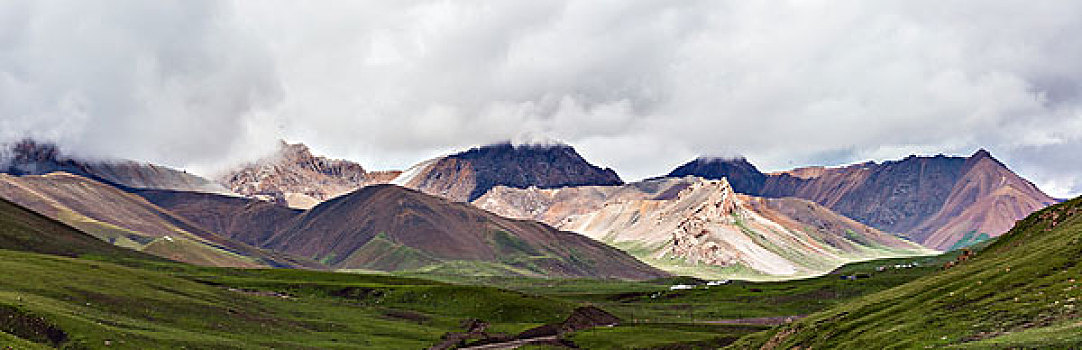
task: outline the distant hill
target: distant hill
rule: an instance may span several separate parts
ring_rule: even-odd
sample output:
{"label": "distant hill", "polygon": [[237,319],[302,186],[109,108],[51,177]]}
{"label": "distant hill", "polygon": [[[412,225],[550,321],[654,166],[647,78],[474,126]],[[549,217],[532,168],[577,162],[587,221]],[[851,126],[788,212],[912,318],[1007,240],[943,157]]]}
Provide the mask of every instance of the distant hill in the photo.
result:
{"label": "distant hill", "polygon": [[102,240],[116,245],[175,260],[199,265],[249,267],[302,267],[319,268],[319,264],[263,250],[217,235],[135,195],[109,185],[76,175],[64,173],[55,173],[46,175],[30,175],[18,177],[0,173],[0,197],[67,224]]}
{"label": "distant hill", "polygon": [[326,201],[307,211],[292,210],[269,202],[208,194],[161,191],[144,191],[139,193],[149,200],[202,226],[211,228],[231,238],[262,247],[318,260],[336,268],[393,271],[420,271],[436,273],[478,275],[516,275],[562,277],[603,277],[641,279],[664,276],[665,274],[616,249],[578,234],[560,231],[536,222],[507,219],[463,203],[457,203],[394,185],[373,185]]}
{"label": "distant hill", "polygon": [[759,338],[746,340],[734,348],[763,349],[818,348],[980,348],[1077,348],[1082,342],[1082,325],[1079,321],[1080,285],[1082,268],[1082,197],[1032,213],[987,247],[964,259],[959,258],[954,266],[943,272],[916,280],[893,289],[860,298],[853,302],[818,313]]}
{"label": "distant hill", "polygon": [[905,241],[837,214],[812,202],[793,198],[769,199],[737,194],[726,180],[707,180],[691,176],[683,178],[661,178],[619,186],[587,186],[550,189],[497,187],[474,202],[478,207],[511,217],[540,220],[561,229],[577,232],[621,248],[652,265],[676,274],[710,278],[774,279],[803,277],[826,273],[848,262],[877,258],[920,255],[932,253],[914,243]]}
{"label": "distant hill", "polygon": [[15,175],[43,175],[55,172],[65,172],[82,176],[102,182],[121,186],[126,188],[147,189],[162,189],[192,191],[215,193],[231,193],[227,189],[212,181],[187,172],[153,164],[122,160],[104,161],[78,159],[63,154],[55,144],[41,143],[31,140],[24,140],[11,145],[4,151],[0,151],[0,173]]}
{"label": "distant hill", "polygon": [[600,277],[638,279],[659,277],[667,274],[646,265],[627,254],[578,234],[560,231],[536,222],[507,219],[463,203],[457,203],[393,185],[377,185],[367,187],[322,203],[305,213],[265,243],[266,247],[303,256],[312,257],[338,268],[357,268],[381,270],[422,270],[454,272],[486,266],[500,274],[514,274],[559,277]]}
{"label": "distant hill", "polygon": [[542,188],[588,185],[619,185],[623,183],[613,169],[603,169],[589,163],[569,145],[514,145],[510,143],[501,143],[476,148],[463,152],[426,161],[412,167],[399,176],[393,183],[434,195],[462,202],[472,201],[496,186],[523,188],[534,186]]}
{"label": "distant hill", "polygon": [[231,239],[255,246],[260,246],[278,231],[289,225],[293,219],[303,214],[303,210],[290,208],[282,204],[249,198],[192,192],[160,190],[142,190],[134,192],[150,202],[205,229]]}
{"label": "distant hill", "polygon": [[743,180],[738,192],[767,197],[796,197],[812,200],[837,212],[884,231],[906,234],[914,240],[932,248],[944,250],[966,245],[1004,233],[1017,220],[1032,212],[1056,201],[1014,173],[983,149],[968,157],[909,157],[902,160],[879,163],[870,162],[835,168],[810,167],[770,174],[757,174],[758,170],[742,159],[729,160],[703,159],[692,161],[672,173],[715,179],[731,177]]}
{"label": "distant hill", "polygon": [[305,209],[311,208],[320,202],[351,191],[363,186],[372,184],[387,183],[399,175],[399,171],[383,171],[375,172],[367,171],[359,164],[350,161],[314,156],[306,145],[280,142],[278,152],[228,172],[219,179],[234,192],[249,197],[272,201],[296,208]]}

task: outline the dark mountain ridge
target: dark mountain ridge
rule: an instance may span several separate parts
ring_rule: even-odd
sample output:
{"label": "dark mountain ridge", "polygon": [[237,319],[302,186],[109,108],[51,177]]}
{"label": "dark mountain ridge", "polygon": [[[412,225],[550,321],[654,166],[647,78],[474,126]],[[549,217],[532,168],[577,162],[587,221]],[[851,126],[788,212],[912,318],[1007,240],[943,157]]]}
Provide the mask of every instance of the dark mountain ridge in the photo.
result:
{"label": "dark mountain ridge", "polygon": [[564,144],[552,145],[516,145],[508,142],[474,148],[460,153],[424,162],[407,171],[394,183],[424,192],[462,202],[472,201],[498,185],[517,188],[537,187],[542,188],[554,188],[570,186],[603,185],[623,185],[622,181],[613,169],[596,167],[587,161],[572,147]]}

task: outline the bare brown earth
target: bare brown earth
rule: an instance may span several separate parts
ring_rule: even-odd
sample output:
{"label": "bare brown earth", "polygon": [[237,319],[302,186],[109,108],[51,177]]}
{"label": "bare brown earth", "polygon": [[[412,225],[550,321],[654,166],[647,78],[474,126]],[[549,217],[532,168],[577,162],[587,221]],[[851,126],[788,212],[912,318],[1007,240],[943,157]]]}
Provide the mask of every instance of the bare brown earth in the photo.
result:
{"label": "bare brown earth", "polygon": [[[952,246],[967,234],[986,234],[993,237],[1006,232],[1016,220],[1056,201],[997,161],[987,151],[981,150],[969,157],[925,157],[911,156],[902,160],[879,163],[870,162],[834,168],[811,167],[767,174],[760,187],[755,187],[754,181],[748,182],[739,192],[766,197],[796,197],[810,200],[830,208],[838,213],[884,231],[903,234],[931,248],[944,249]],[[718,160],[697,160],[681,167],[683,173],[714,179],[730,176],[757,179],[755,168],[741,159],[726,161],[733,164],[718,165]]]}
{"label": "bare brown earth", "polygon": [[45,175],[12,176],[0,173],[0,197],[67,224],[107,242],[174,260],[203,265],[243,267],[266,267],[270,266],[319,268],[318,264],[255,248],[249,245],[222,237],[171,213],[137,196],[112,186],[76,175],[64,173],[54,173]]}
{"label": "bare brown earth", "polygon": [[353,162],[316,156],[303,144],[289,144],[280,141],[278,152],[226,173],[219,180],[234,192],[248,197],[271,201],[302,209],[308,209],[323,201],[354,190],[363,186],[390,182],[401,172],[395,171],[368,172],[360,165]]}
{"label": "bare brown earth", "polygon": [[590,185],[619,185],[623,183],[613,170],[600,168],[587,162],[571,146],[561,145],[532,146],[503,143],[475,148],[467,151],[423,162],[404,172],[394,183],[402,186],[419,190],[425,193],[461,202],[473,201],[496,186],[523,188],[533,186],[544,188]]}
{"label": "bare brown earth", "polygon": [[706,180],[696,177],[655,179],[621,186],[587,186],[556,189],[517,189],[497,187],[474,202],[477,206],[505,216],[538,220],[627,249],[641,259],[670,272],[714,278],[720,273],[695,266],[740,267],[730,272],[737,274],[748,271],[773,276],[799,277],[824,273],[846,262],[874,258],[925,254],[929,252],[921,247],[837,214],[811,201],[790,198],[768,199],[736,194],[726,180]]}
{"label": "bare brown earth", "polygon": [[241,197],[216,195],[190,192],[157,190],[142,190],[135,193],[162,208],[210,231],[241,242],[256,246],[260,245],[280,230],[290,224],[292,220],[302,214],[303,210],[293,209],[277,203]]}
{"label": "bare brown earth", "polygon": [[1019,177],[993,158],[988,157],[972,157],[966,161],[965,175],[957,181],[941,209],[933,216],[911,231],[914,238],[923,242],[927,246],[939,249],[945,249],[950,247],[967,233],[986,233],[992,236],[997,236],[1010,230],[1018,220],[1055,202],[1031,183]]}

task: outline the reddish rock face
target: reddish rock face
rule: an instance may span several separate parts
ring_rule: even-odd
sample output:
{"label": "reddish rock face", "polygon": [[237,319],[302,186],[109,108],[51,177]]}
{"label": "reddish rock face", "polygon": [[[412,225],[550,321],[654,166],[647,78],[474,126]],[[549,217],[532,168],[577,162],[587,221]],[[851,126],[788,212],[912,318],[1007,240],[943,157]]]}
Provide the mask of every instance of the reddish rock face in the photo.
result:
{"label": "reddish rock face", "polygon": [[497,185],[518,188],[534,187],[545,188],[591,185],[619,185],[624,184],[612,169],[602,169],[587,162],[572,147],[565,145],[521,146],[504,143],[475,148],[468,151],[436,159],[417,165],[395,183],[427,193],[462,202],[475,200]]}
{"label": "reddish rock face", "polygon": [[344,160],[331,159],[312,155],[308,147],[302,144],[287,144],[281,141],[279,150],[275,154],[227,173],[221,180],[232,191],[245,196],[267,200],[300,208],[306,209],[328,199],[366,185],[390,182],[399,172],[368,172],[359,164]]}
{"label": "reddish rock face", "polygon": [[[839,213],[885,231],[907,234],[916,241],[936,249],[948,249],[968,234],[997,236],[1007,231],[1015,221],[1055,201],[1024,179],[1015,174],[985,151],[981,150],[969,157],[923,157],[911,156],[902,160],[877,163],[871,162],[836,168],[811,167],[764,175],[761,187],[755,187],[755,181],[745,181],[744,192],[767,197],[797,197],[811,200],[828,207]],[[685,164],[683,173],[715,179],[730,176],[746,179],[758,179],[757,170],[737,161],[709,167],[702,161]]]}

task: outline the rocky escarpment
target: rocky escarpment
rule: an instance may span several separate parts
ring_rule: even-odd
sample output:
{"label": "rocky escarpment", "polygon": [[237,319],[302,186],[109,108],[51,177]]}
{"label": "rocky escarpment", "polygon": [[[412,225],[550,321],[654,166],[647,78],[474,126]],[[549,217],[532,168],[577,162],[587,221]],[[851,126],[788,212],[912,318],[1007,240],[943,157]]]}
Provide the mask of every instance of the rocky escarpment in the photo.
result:
{"label": "rocky escarpment", "polygon": [[212,181],[187,172],[153,164],[122,160],[112,161],[96,161],[80,159],[63,154],[55,144],[41,143],[31,140],[24,140],[11,145],[5,151],[0,153],[0,172],[18,176],[27,175],[43,175],[55,172],[64,172],[82,176],[106,183],[134,189],[158,189],[191,191],[211,193],[230,193],[227,189]]}
{"label": "rocky escarpment", "polygon": [[359,164],[345,160],[331,159],[313,155],[305,144],[289,144],[281,142],[276,153],[228,172],[219,179],[235,193],[254,198],[271,201],[303,209],[312,207],[320,202],[370,184],[387,183],[399,174],[398,172],[368,172]]}
{"label": "rocky escarpment", "polygon": [[509,142],[475,148],[464,152],[430,160],[417,165],[403,173],[394,183],[403,186],[456,201],[471,201],[479,197],[495,186],[504,186],[516,188],[526,188],[532,186],[543,188],[590,185],[619,185],[623,183],[612,169],[602,169],[587,162],[572,147],[565,145],[514,145]]}
{"label": "rocky escarpment", "polygon": [[[881,230],[908,235],[914,240],[937,249],[949,249],[957,243],[972,244],[976,237],[994,237],[1006,232],[1015,221],[1055,201],[992,157],[987,151],[981,150],[969,157],[950,157],[941,155],[932,157],[911,156],[902,160],[879,163],[870,162],[835,168],[811,167],[758,176],[754,167],[744,161],[727,161],[721,165],[705,166],[711,162],[694,161],[682,167],[681,173],[715,179],[729,177],[755,180],[742,182],[745,187],[737,192],[773,198],[792,197],[807,199],[828,207],[839,213]],[[755,185],[761,177],[761,186]]]}
{"label": "rocky escarpment", "polygon": [[[677,198],[684,198],[692,196],[698,192],[705,192],[705,196],[689,210],[680,207],[670,208],[660,214],[659,218],[690,213],[687,219],[679,223],[672,233],[672,246],[669,255],[682,258],[693,264],[700,263],[719,266],[730,266],[739,264],[741,260],[733,246],[727,242],[711,235],[716,225],[735,225],[742,217],[738,202],[730,184],[724,180],[715,182],[696,182],[679,193]],[[718,188],[704,191],[706,186]]]}

